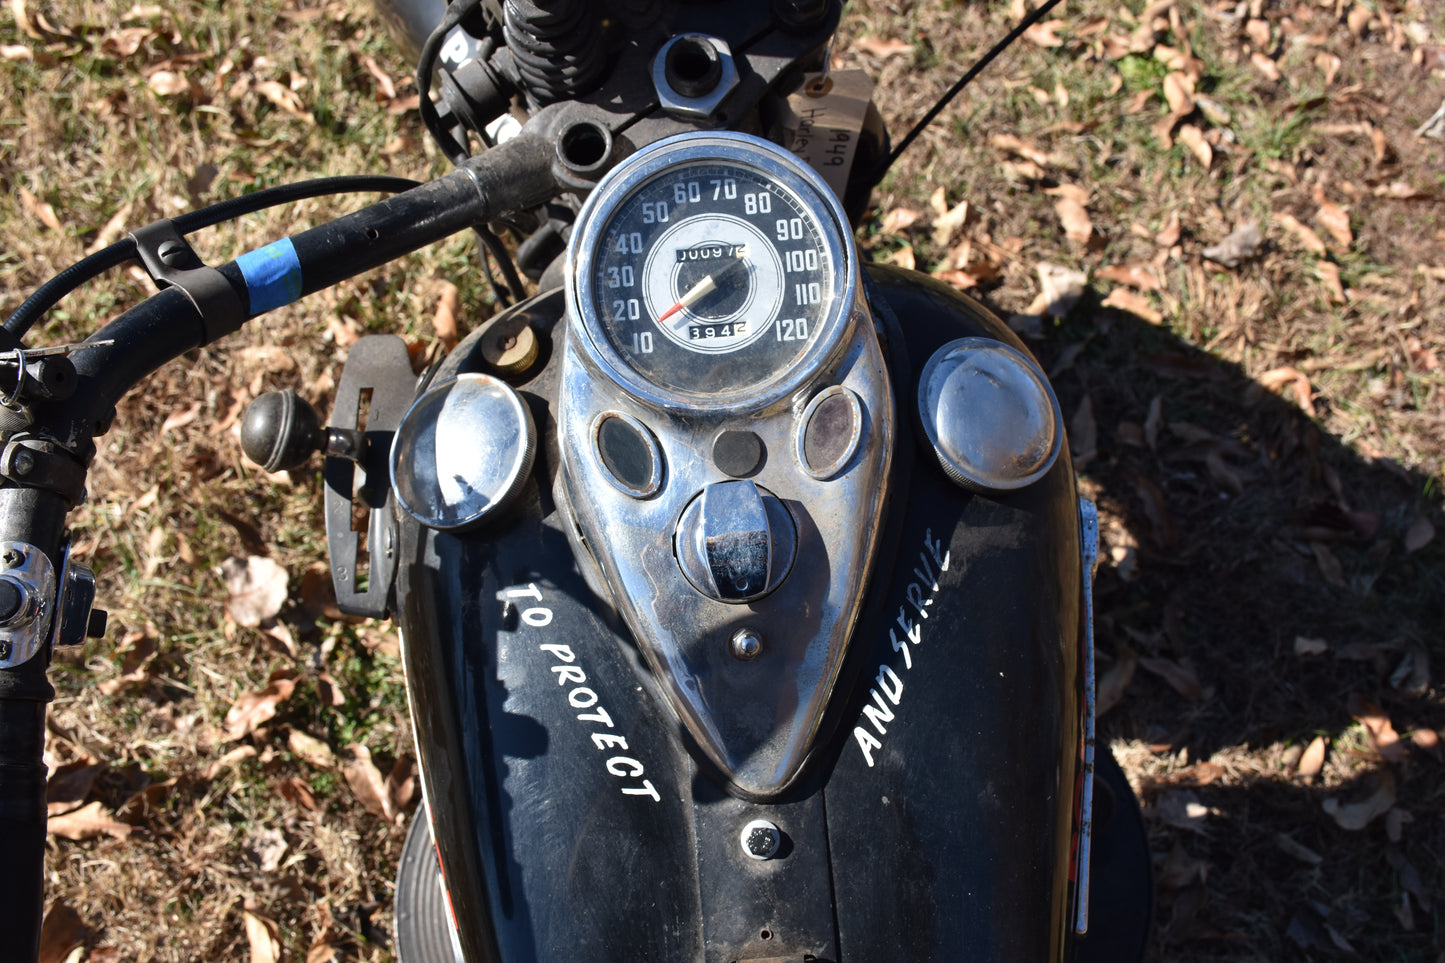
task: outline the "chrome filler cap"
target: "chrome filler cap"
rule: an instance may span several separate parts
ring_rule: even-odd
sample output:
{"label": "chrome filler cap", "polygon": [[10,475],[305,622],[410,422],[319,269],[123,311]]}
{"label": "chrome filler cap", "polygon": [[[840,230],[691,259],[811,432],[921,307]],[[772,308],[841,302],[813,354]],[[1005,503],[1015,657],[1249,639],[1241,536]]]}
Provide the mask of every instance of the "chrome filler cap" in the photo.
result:
{"label": "chrome filler cap", "polygon": [[955,340],[941,347],[929,360],[920,377],[918,404],[923,427],[947,476],[962,487],[983,491],[1007,491],[1024,487],[1040,479],[1052,466],[1062,446],[1062,418],[1057,400],[1038,366],[1019,350],[993,339],[975,337]]}
{"label": "chrome filler cap", "polygon": [[428,389],[411,407],[398,428],[391,450],[392,483],[399,504],[421,523],[435,529],[451,531],[466,529],[503,510],[519,491],[532,466],[536,448],[536,431],[528,406],[509,385],[487,374],[466,374]]}

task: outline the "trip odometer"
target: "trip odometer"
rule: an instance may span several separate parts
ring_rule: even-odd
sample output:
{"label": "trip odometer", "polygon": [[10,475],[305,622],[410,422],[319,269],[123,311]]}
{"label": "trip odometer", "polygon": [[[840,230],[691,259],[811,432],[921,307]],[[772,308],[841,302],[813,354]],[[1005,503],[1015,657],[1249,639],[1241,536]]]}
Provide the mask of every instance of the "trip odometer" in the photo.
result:
{"label": "trip odometer", "polygon": [[600,183],[581,215],[569,273],[573,303],[596,359],[646,401],[710,406],[759,401],[805,376],[836,342],[854,287],[850,249],[841,233],[847,229],[835,199],[814,173],[776,146],[743,134],[687,135],[659,143],[629,158]]}

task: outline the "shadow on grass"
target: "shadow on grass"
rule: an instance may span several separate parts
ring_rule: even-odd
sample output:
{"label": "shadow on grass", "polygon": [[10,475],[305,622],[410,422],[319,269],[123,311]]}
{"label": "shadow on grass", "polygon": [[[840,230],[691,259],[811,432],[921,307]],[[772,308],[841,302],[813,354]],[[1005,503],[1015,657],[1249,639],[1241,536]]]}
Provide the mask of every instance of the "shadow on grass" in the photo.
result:
{"label": "shadow on grass", "polygon": [[[1318,427],[1296,404],[1267,390],[1239,369],[1130,314],[1085,305],[1050,341],[1034,346],[1071,419],[1087,398],[1098,433],[1093,459],[1079,461],[1085,488],[1099,502],[1103,524],[1096,598],[1101,679],[1132,650],[1141,660],[1120,702],[1100,723],[1144,791],[1160,888],[1154,955],[1160,959],[1321,959],[1358,954],[1374,960],[1436,960],[1444,941],[1430,895],[1445,892],[1445,826],[1437,816],[1445,796],[1445,764],[1409,741],[1409,733],[1445,727],[1445,703],[1429,674],[1445,665],[1445,551],[1439,538],[1411,553],[1403,545],[1421,515],[1442,531],[1441,498],[1429,477],[1356,452]],[[1397,812],[1346,832],[1324,808],[1330,797],[1346,806],[1378,790],[1384,781],[1394,785]],[[1403,737],[1383,761],[1356,720],[1373,703]],[[1330,747],[1324,775],[1312,781],[1297,773],[1299,750],[1318,736]],[[1298,654],[1296,639],[1323,640],[1323,652]],[[1190,819],[1190,802],[1211,810]]]}

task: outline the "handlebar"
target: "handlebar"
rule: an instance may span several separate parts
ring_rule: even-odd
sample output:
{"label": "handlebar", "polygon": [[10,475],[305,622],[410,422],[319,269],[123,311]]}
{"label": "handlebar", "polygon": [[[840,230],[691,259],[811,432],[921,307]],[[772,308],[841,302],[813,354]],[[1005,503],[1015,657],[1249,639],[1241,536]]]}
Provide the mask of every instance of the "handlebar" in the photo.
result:
{"label": "handlebar", "polygon": [[[561,188],[553,172],[554,146],[540,135],[525,133],[468,161],[447,175],[323,225],[273,243],[205,273],[210,287],[200,291],[184,283],[166,288],[95,332],[72,356],[79,385],[67,399],[33,405],[31,425],[5,440],[7,452],[17,438],[41,445],[29,457],[60,461],[68,477],[82,477],[95,452],[93,438],[106,430],[120,397],[165,363],[194,348],[215,342],[255,317],[508,212],[534,208],[554,198]],[[45,713],[55,694],[45,674],[51,657],[47,623],[58,616],[60,585],[39,611],[41,645],[31,658],[11,667],[0,667],[0,851],[5,854],[5,872],[0,873],[0,933],[6,934],[7,958],[34,959],[38,953],[44,894],[43,879],[46,827]],[[20,484],[11,477],[0,479],[0,547],[17,542],[42,552],[57,571],[64,551],[66,515],[83,496],[75,485],[61,485],[42,469]],[[0,663],[10,659],[9,644],[0,640]]]}

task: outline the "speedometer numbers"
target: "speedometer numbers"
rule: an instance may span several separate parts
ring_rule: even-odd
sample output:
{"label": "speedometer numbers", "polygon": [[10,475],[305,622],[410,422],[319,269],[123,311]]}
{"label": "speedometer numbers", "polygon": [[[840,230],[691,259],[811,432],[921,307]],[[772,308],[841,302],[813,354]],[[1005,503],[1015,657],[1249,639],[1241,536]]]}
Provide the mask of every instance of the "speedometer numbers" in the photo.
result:
{"label": "speedometer numbers", "polygon": [[628,194],[608,217],[597,243],[591,269],[592,308],[607,342],[628,367],[662,389],[700,395],[736,392],[758,385],[791,368],[822,329],[841,290],[835,254],[831,253],[823,218],[794,189],[765,172],[741,164],[700,161],[663,170]]}

